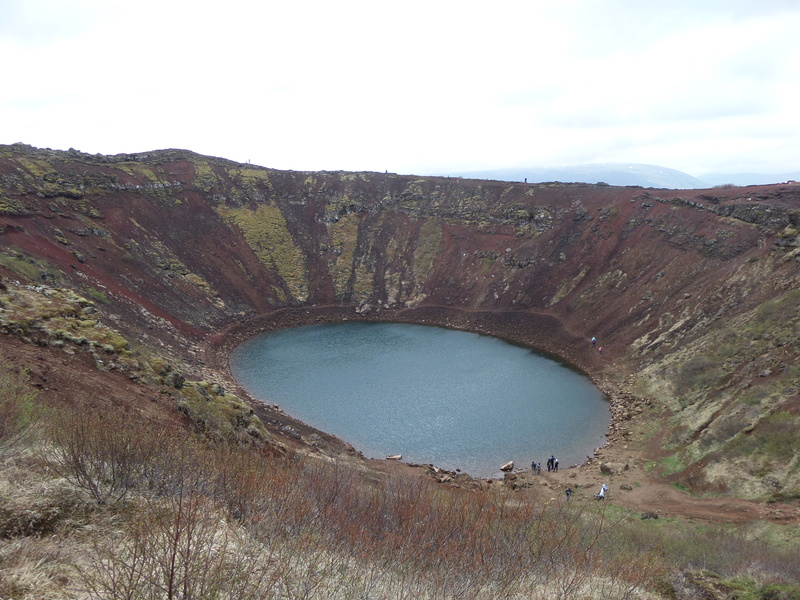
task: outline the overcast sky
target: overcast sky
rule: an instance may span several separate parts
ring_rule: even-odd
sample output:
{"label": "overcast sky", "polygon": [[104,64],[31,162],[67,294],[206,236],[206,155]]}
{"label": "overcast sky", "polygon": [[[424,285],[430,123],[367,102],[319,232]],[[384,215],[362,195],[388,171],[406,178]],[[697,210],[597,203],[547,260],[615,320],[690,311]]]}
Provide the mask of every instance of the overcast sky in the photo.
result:
{"label": "overcast sky", "polygon": [[800,2],[792,0],[532,0],[472,1],[192,0],[0,0],[0,142],[109,154],[176,148],[282,169],[372,171],[424,174],[517,167],[551,167],[593,162],[648,163],[681,170],[695,176],[710,172],[786,172],[800,170]]}

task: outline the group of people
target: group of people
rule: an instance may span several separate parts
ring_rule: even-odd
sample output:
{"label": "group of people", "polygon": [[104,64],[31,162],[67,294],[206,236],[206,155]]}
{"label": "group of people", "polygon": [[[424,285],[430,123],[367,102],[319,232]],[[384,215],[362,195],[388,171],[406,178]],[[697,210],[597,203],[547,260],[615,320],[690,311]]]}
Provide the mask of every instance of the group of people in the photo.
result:
{"label": "group of people", "polygon": [[[605,499],[608,489],[607,484],[603,483],[598,493],[593,497],[599,501]],[[569,500],[574,490],[568,487],[565,491],[566,496],[566,500]]]}
{"label": "group of people", "polygon": [[[591,339],[591,342],[593,346],[596,346],[597,345],[597,341],[596,337],[593,336]],[[599,346],[598,349],[599,353],[601,353],[602,355],[603,350],[603,346]]]}
{"label": "group of people", "polygon": [[[558,472],[558,460],[553,454],[551,457],[547,459],[546,466],[548,472]],[[596,500],[604,500],[608,491],[607,484],[603,483],[598,493],[593,495]],[[531,464],[532,473],[536,474],[541,474],[541,464],[534,461]],[[574,490],[568,487],[565,491],[566,499],[569,500]],[[596,340],[592,337],[593,342]]]}
{"label": "group of people", "polygon": [[[557,458],[556,458],[552,454],[551,457],[547,459],[546,466],[548,472],[557,472],[559,463]],[[541,464],[534,461],[531,464],[532,473],[537,474],[541,473]]]}
{"label": "group of people", "polygon": [[547,468],[548,472],[557,472],[559,463],[557,458],[555,458],[552,454],[551,456],[547,461]]}

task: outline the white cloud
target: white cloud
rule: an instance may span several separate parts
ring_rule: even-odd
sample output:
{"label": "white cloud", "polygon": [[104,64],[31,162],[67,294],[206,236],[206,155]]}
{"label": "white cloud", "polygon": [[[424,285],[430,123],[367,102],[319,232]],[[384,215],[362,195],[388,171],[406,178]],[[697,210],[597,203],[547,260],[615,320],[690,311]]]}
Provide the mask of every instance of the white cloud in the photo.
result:
{"label": "white cloud", "polygon": [[69,12],[56,0],[0,0],[0,51],[5,58],[0,114],[4,144],[20,141],[40,146],[110,153],[178,147],[279,168],[369,170],[427,173],[465,168],[566,165],[584,162],[648,162],[691,172],[738,170],[784,171],[800,168],[800,126],[794,105],[800,83],[800,48],[795,40],[800,20],[800,7],[788,1],[730,0],[699,3],[687,0],[658,4],[627,0],[506,1],[495,6],[469,1],[382,3],[356,1],[322,2],[141,0],[135,4],[81,0],[69,4]]}

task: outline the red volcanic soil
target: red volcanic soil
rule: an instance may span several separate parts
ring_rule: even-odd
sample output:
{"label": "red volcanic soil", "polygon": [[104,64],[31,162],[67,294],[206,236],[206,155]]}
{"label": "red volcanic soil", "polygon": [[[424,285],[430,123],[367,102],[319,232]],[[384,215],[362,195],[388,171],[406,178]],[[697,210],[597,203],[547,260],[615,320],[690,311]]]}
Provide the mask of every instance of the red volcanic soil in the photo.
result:
{"label": "red volcanic soil", "polygon": [[[782,232],[798,229],[800,186],[789,185],[707,190],[651,190],[570,184],[533,185],[377,174],[311,174],[263,170],[263,179],[244,177],[241,165],[175,150],[126,159],[5,148],[0,164],[0,250],[48,265],[59,279],[47,285],[100,290],[110,301],[96,303],[103,322],[121,332],[132,344],[153,349],[188,373],[186,378],[219,381],[246,399],[250,397],[229,377],[228,354],[237,343],[261,331],[310,323],[357,319],[431,324],[485,333],[547,352],[587,373],[610,398],[613,408],[644,403],[626,388],[625,377],[707,331],[715,319],[745,313],[780,292],[798,287],[797,260],[781,260]],[[588,464],[537,477],[521,472],[508,485],[547,485],[558,498],[569,485],[578,498],[590,498],[603,481],[611,488],[609,500],[637,511],[726,522],[766,519],[778,522],[799,522],[797,506],[691,496],[646,472],[643,461],[657,459],[660,449],[632,437],[638,419],[655,418],[650,411],[627,420],[615,419],[607,444]],[[26,369],[47,405],[79,403],[99,412],[111,402],[150,419],[178,420],[170,387],[137,384],[125,374],[99,371],[89,356],[26,343],[10,335],[0,335],[0,351],[15,369]],[[286,231],[305,263],[308,297],[295,299],[279,268],[253,249],[276,242],[246,239],[244,231],[221,217],[219,211],[266,207],[279,207]],[[305,435],[314,431],[285,414],[249,398],[265,425],[288,443],[286,425]],[[356,455],[346,443],[318,432],[331,452]],[[432,250],[418,240],[424,223],[434,230]],[[609,477],[600,473],[600,462],[630,467]],[[634,340],[653,342],[647,354],[629,352]],[[342,227],[333,236],[334,223],[352,216],[352,228]],[[35,156],[42,175],[16,155]],[[606,349],[601,356],[588,341],[595,334]],[[0,264],[0,276],[14,280],[20,275]],[[454,477],[457,485],[496,485]],[[396,462],[385,462],[386,470],[412,468]],[[368,295],[372,310],[355,312]]]}
{"label": "red volcanic soil", "polygon": [[35,389],[40,402],[56,411],[65,406],[81,406],[87,411],[103,412],[113,407],[130,413],[133,418],[141,418],[152,421],[180,423],[180,416],[174,409],[175,402],[168,389],[138,384],[125,374],[104,372],[97,369],[94,361],[85,353],[66,354],[63,350],[43,348],[4,334],[0,339],[0,349],[5,365],[13,372],[25,371],[29,382]]}

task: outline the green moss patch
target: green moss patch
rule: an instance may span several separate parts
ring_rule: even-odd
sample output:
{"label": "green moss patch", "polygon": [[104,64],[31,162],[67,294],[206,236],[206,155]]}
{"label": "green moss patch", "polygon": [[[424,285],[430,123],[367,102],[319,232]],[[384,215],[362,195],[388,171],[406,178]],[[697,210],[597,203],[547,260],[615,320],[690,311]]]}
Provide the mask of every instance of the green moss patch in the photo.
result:
{"label": "green moss patch", "polygon": [[327,225],[332,247],[330,251],[330,264],[329,269],[332,276],[337,298],[343,299],[348,291],[353,272],[354,259],[357,246],[359,227],[362,218],[356,214],[342,215],[338,220]]}
{"label": "green moss patch", "polygon": [[249,406],[234,395],[229,393],[219,384],[202,381],[189,381],[180,386],[180,399],[177,406],[191,421],[196,430],[217,439],[234,439],[241,441],[263,442],[271,437],[261,421]]}
{"label": "green moss patch", "polygon": [[308,276],[304,252],[295,243],[289,230],[285,219],[279,207],[274,205],[260,204],[254,209],[244,208],[217,207],[217,212],[230,223],[236,225],[242,232],[249,246],[267,268],[278,273],[286,284],[292,296],[299,301],[305,301],[308,297]]}
{"label": "green moss patch", "polygon": [[0,215],[6,214],[11,215],[22,215],[28,212],[22,202],[17,199],[8,196],[4,194],[0,193]]}

